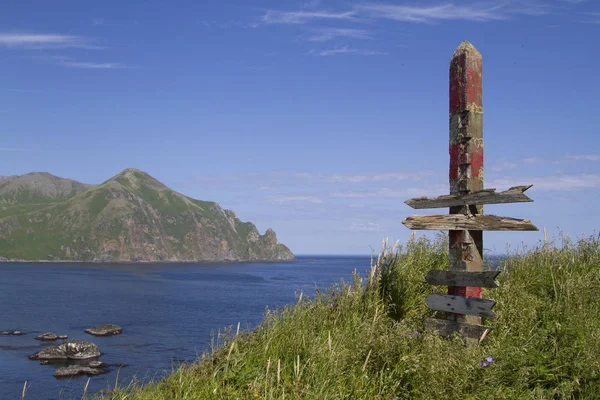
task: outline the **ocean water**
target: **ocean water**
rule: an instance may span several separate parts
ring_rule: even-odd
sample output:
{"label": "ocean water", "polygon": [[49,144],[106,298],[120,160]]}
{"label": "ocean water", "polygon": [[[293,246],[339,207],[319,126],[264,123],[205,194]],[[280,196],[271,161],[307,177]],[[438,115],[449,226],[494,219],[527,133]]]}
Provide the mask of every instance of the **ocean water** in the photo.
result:
{"label": "ocean water", "polygon": [[[0,263],[0,330],[21,330],[24,336],[0,336],[0,399],[20,399],[24,381],[28,382],[26,400],[51,399],[79,399],[88,377],[58,380],[53,377],[54,365],[42,365],[26,357],[53,343],[41,342],[34,339],[37,335],[50,331],[68,335],[69,339],[88,340],[97,344],[103,354],[99,360],[111,364],[127,364],[123,368],[111,367],[109,373],[91,378],[88,393],[113,387],[118,377],[119,385],[126,385],[133,378],[159,378],[182,361],[192,361],[210,347],[211,334],[231,325],[251,329],[259,323],[266,307],[273,308],[294,302],[300,291],[313,295],[316,287],[323,289],[343,278],[349,282],[355,269],[364,277],[370,266],[370,257],[305,256],[294,262],[272,263],[200,264],[58,264],[48,263],[32,264]],[[110,337],[94,337],[84,333],[84,329],[103,323],[115,323],[123,328],[124,334]]]}

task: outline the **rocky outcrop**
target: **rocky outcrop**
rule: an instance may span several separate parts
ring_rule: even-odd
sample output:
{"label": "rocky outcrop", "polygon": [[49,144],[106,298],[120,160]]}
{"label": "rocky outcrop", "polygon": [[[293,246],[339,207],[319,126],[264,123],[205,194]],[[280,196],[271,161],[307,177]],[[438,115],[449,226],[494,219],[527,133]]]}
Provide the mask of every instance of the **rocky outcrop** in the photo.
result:
{"label": "rocky outcrop", "polygon": [[[100,366],[94,366],[93,367],[91,363],[87,365],[70,365],[66,367],[57,368],[54,373],[55,378],[67,378],[79,376],[84,375],[91,376],[95,376],[109,372]],[[106,365],[101,363],[99,364]]]}
{"label": "rocky outcrop", "polygon": [[8,335],[17,336],[23,335],[24,334],[20,331],[0,331],[0,336],[4,336]]}
{"label": "rocky outcrop", "polygon": [[73,340],[73,341],[64,342],[58,345],[50,346],[30,356],[29,359],[34,360],[82,360],[99,357],[101,354],[97,345],[91,342],[83,341],[77,341]]}
{"label": "rocky outcrop", "polygon": [[110,336],[120,334],[122,333],[122,329],[120,326],[113,324],[104,324],[87,329],[83,332],[96,336]]}
{"label": "rocky outcrop", "polygon": [[67,339],[67,335],[57,335],[51,332],[48,332],[34,338],[37,340],[44,341],[48,341],[63,340]]}

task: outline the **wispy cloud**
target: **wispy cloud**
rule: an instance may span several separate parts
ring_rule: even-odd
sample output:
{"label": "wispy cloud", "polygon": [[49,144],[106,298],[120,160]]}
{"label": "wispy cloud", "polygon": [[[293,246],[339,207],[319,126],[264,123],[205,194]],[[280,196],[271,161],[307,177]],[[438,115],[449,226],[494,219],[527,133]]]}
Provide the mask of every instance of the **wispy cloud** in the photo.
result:
{"label": "wispy cloud", "polygon": [[360,49],[352,48],[349,46],[344,46],[339,48],[326,50],[319,50],[321,51],[313,50],[309,53],[314,54],[321,56],[329,56],[345,54],[360,55],[366,56],[381,55],[389,55],[389,53],[385,52],[371,50],[365,49]]}
{"label": "wispy cloud", "polygon": [[101,63],[95,62],[66,61],[63,61],[59,64],[67,67],[85,69],[118,69],[129,68],[123,64],[117,63],[111,63],[105,62]]}
{"label": "wispy cloud", "polygon": [[267,24],[304,24],[316,20],[356,20],[354,11],[337,12],[323,11],[306,11],[302,10],[298,11],[286,11],[268,10],[263,16],[262,21]]}
{"label": "wispy cloud", "polygon": [[569,155],[565,156],[565,158],[575,160],[595,161],[600,161],[600,155],[596,154],[580,154],[578,155]]}
{"label": "wispy cloud", "polygon": [[295,11],[268,10],[263,16],[263,22],[270,24],[305,24],[313,21],[324,20],[369,21],[385,19],[403,22],[420,23],[428,23],[444,20],[462,20],[482,22],[507,19],[514,14],[541,15],[548,13],[548,6],[539,2],[529,1],[504,1],[493,3],[488,2],[482,3],[473,2],[469,4],[457,5],[450,3],[444,3],[436,5],[414,6],[372,2],[367,2],[356,4],[351,8],[343,11],[316,10],[318,9],[307,10],[303,9]]}
{"label": "wispy cloud", "polygon": [[278,204],[294,202],[299,202],[317,204],[321,204],[324,202],[321,198],[314,196],[283,196],[279,197],[275,197],[270,200],[271,203]]}
{"label": "wispy cloud", "polygon": [[443,188],[435,186],[433,187],[412,188],[400,189],[383,188],[374,190],[354,191],[343,191],[330,193],[330,197],[345,198],[393,198],[416,197],[428,195],[438,195],[448,190],[445,185]]}
{"label": "wispy cloud", "polygon": [[513,186],[520,185],[533,184],[532,190],[549,191],[568,191],[581,190],[595,188],[600,188],[600,174],[563,174],[559,175],[536,177],[517,177],[498,179],[491,181],[488,186],[498,188],[507,188]]}
{"label": "wispy cloud", "polygon": [[460,20],[483,21],[506,19],[503,5],[483,6],[477,4],[460,6],[449,3],[435,6],[412,6],[385,4],[365,4],[357,5],[355,9],[371,18],[378,19],[388,19],[405,22],[425,23],[437,20]]}
{"label": "wispy cloud", "polygon": [[32,49],[57,49],[72,48],[95,49],[100,49],[103,47],[95,45],[88,39],[78,36],[55,34],[14,33],[0,33],[0,46],[9,48]]}
{"label": "wispy cloud", "polygon": [[238,187],[243,184],[253,186],[274,188],[280,186],[294,186],[310,184],[349,184],[416,181],[422,180],[423,178],[432,176],[434,172],[426,170],[420,171],[392,171],[348,173],[344,174],[334,173],[301,173],[281,172],[253,173],[201,176],[196,176],[191,178],[192,186],[211,184],[217,184],[220,186],[226,186],[230,185]]}
{"label": "wispy cloud", "polygon": [[373,39],[373,35],[370,31],[362,29],[340,28],[326,28],[315,31],[317,32],[308,38],[308,41],[323,42],[342,37],[346,38],[363,39]]}
{"label": "wispy cloud", "polygon": [[355,232],[375,232],[380,231],[380,225],[372,222],[367,222],[369,223],[352,223],[349,228],[350,231]]}

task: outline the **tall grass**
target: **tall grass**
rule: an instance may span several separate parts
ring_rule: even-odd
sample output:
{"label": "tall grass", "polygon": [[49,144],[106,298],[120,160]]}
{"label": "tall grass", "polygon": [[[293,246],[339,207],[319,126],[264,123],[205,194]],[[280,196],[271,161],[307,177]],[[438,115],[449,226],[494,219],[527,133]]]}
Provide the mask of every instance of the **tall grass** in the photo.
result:
{"label": "tall grass", "polygon": [[[599,399],[600,393],[600,241],[592,237],[575,241],[566,240],[560,249],[544,246],[511,254],[502,267],[506,272],[500,275],[500,288],[484,291],[483,296],[496,299],[496,319],[483,322],[495,328],[480,346],[466,346],[461,337],[446,339],[422,330],[424,318],[435,314],[424,306],[426,294],[446,289],[427,285],[423,279],[428,270],[447,266],[447,243],[444,236],[434,240],[412,238],[406,246],[386,247],[365,279],[355,274],[353,282],[342,282],[311,298],[300,295],[296,304],[265,313],[263,322],[252,332],[238,333],[232,329],[217,338],[212,349],[196,363],[184,365],[163,380],[146,386],[131,385],[95,397],[114,400],[137,399],[472,399]],[[488,356],[492,357],[487,367],[480,363]]]}

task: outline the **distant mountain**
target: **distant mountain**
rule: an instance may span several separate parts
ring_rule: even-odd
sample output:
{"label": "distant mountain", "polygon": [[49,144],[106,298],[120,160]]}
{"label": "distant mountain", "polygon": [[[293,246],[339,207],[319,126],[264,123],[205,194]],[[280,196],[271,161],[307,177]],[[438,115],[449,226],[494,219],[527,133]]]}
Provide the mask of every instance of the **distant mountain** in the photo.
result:
{"label": "distant mountain", "polygon": [[148,261],[268,261],[291,260],[295,258],[291,251],[277,240],[275,233],[270,228],[261,236],[253,223],[240,221],[233,211],[222,209],[217,203],[192,199],[170,189],[144,172],[134,169],[127,169],[102,184],[95,186],[57,177],[47,173],[38,173],[0,178],[0,260],[56,260],[122,262]]}
{"label": "distant mountain", "polygon": [[0,207],[5,206],[46,203],[54,202],[61,199],[66,199],[86,190],[93,186],[77,182],[73,180],[57,177],[47,173],[41,172],[35,172],[24,175],[18,176],[4,176],[0,177]]}

